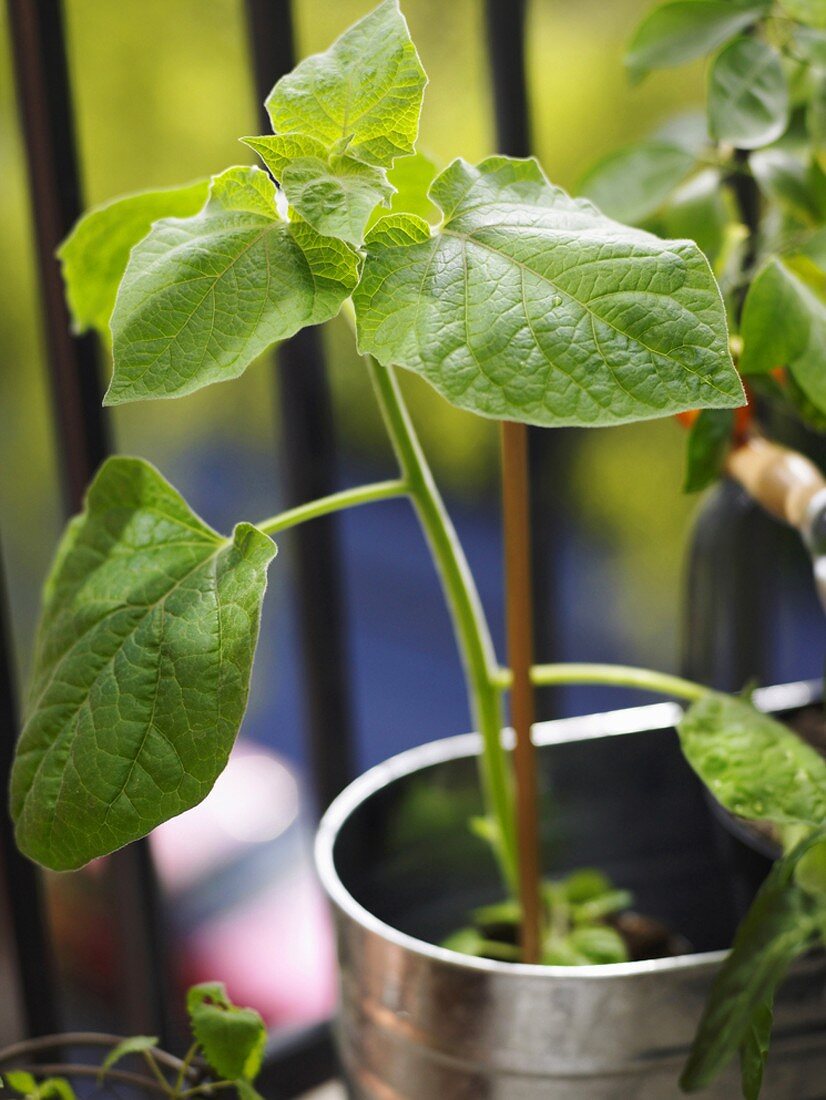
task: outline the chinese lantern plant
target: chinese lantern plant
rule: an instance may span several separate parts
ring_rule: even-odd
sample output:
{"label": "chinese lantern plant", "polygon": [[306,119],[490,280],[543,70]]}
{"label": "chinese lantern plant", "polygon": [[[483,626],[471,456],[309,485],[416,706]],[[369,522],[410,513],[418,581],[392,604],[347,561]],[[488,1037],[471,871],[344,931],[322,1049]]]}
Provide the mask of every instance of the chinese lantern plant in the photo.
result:
{"label": "chinese lantern plant", "polygon": [[[266,102],[274,133],[245,139],[265,167],[234,167],[183,188],[129,196],[87,213],[59,251],[76,328],[96,327],[111,342],[114,368],[105,403],[174,398],[238,376],[272,345],[347,308],[400,469],[391,480],[358,486],[220,534],[203,522],[159,472],[141,458],[117,457],[104,463],[88,491],[85,509],[67,528],[46,585],[29,705],[12,778],[11,802],[19,846],[28,856],[58,871],[76,868],[141,836],[204,798],[225,765],[244,713],[263,599],[280,532],[324,514],[401,495],[410,500],[432,551],[451,614],[467,680],[471,717],[482,736],[481,783],[488,814],[484,827],[511,899],[518,877],[512,765],[500,737],[511,674],[498,663],[474,582],[405,406],[394,368],[419,373],[451,403],[486,417],[545,426],[607,426],[698,409],[731,410],[743,404],[743,387],[732,363],[724,304],[707,260],[696,243],[630,228],[551,184],[536,161],[493,156],[476,165],[457,159],[432,179],[426,196],[412,185],[424,172],[415,148],[425,75],[395,0],[386,0],[332,45],[278,81]],[[798,833],[798,843],[778,865],[741,930],[727,971],[712,1072],[750,1039],[782,970],[778,960],[805,949],[819,937],[824,912],[810,872],[803,887],[794,875],[826,823],[826,764],[790,732],[741,701],[657,672],[613,666],[541,665],[532,669],[534,683],[603,682],[646,688],[692,702],[681,731],[686,756],[723,804],[744,816],[782,822]],[[608,883],[591,878],[591,896],[576,895],[572,881],[549,886],[550,906],[586,907],[577,926],[596,925],[619,900]],[[602,959],[592,935],[588,951],[554,943],[547,961]],[[489,950],[466,934],[464,950]],[[794,912],[794,953],[786,929]],[[431,225],[418,211],[430,209],[439,220]],[[751,1060],[762,1064],[763,1040]]]}

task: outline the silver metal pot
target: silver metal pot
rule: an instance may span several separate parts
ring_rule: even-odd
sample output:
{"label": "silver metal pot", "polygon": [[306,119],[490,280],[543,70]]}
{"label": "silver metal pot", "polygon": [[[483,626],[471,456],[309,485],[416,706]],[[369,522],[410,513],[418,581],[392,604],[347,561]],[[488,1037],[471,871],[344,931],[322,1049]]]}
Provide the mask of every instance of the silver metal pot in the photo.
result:
{"label": "silver metal pot", "polygon": [[[638,910],[664,920],[693,943],[693,953],[681,957],[581,968],[527,966],[472,959],[434,945],[466,921],[467,910],[502,896],[489,854],[467,828],[468,816],[480,811],[476,767],[479,742],[475,735],[456,737],[405,752],[359,778],[332,805],[319,828],[316,855],[322,882],[334,906],[342,987],[337,1039],[352,1095],[360,1100],[608,1100],[655,1100],[680,1096],[677,1083],[708,989],[730,942],[739,913],[729,887],[729,872],[699,786],[682,759],[673,727],[681,712],[675,704],[657,705],[543,724],[536,730],[544,788],[553,793],[543,814],[545,865],[553,875],[576,866],[597,865],[635,893]],[[763,1095],[771,1100],[811,1100],[826,1096],[826,959],[818,954],[796,964],[777,997],[774,1040]],[[783,713],[811,698],[805,684],[764,690],[761,703]],[[739,1095],[737,1068],[733,1067],[702,1095],[729,1100]]]}

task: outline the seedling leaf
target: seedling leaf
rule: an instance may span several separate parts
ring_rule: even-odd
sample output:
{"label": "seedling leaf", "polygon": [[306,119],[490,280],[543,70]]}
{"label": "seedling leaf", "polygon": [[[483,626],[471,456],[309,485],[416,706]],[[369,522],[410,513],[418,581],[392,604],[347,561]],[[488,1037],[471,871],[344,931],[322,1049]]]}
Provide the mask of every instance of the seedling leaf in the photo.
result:
{"label": "seedling leaf", "polygon": [[234,1081],[253,1081],[260,1069],[266,1040],[266,1029],[260,1014],[249,1008],[240,1008],[232,1004],[222,983],[211,982],[192,987],[187,994],[187,1008],[194,1036],[200,1045],[208,1062],[221,1078]]}

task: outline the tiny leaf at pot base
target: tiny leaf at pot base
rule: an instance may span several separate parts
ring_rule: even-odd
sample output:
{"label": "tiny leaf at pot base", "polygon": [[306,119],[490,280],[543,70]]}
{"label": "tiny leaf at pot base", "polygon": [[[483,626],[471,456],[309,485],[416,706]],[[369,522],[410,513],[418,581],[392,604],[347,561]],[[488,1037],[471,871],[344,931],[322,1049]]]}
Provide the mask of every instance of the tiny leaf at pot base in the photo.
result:
{"label": "tiny leaf at pot base", "polygon": [[154,468],[140,459],[117,457],[105,462],[89,489],[84,512],[69,524],[45,588],[43,613],[38,632],[30,699],[11,778],[11,807],[19,847],[25,854],[55,870],[73,869],[147,834],[153,827],[202,801],[224,768],[245,709],[268,564],[277,551],[272,541],[249,524],[239,524],[229,539],[208,528]]}
{"label": "tiny leaf at pot base", "polygon": [[237,167],[212,178],[208,203],[192,218],[167,218],[155,223],[148,236],[134,248],[120,288],[112,319],[114,375],[105,400],[110,405],[145,398],[168,398],[190,393],[208,384],[235,378],[266,348],[303,328],[334,317],[358,279],[358,258],[354,249],[343,241],[319,235],[306,221],[284,221],[276,210],[274,184],[261,169]]}
{"label": "tiny leaf at pot base", "polygon": [[717,800],[730,812],[750,820],[766,820],[781,824],[803,824],[819,826],[826,822],[826,759],[778,721],[760,712],[744,700],[711,692],[691,705],[678,726],[682,750],[689,763]]}
{"label": "tiny leaf at pot base", "polygon": [[209,181],[205,179],[179,187],[130,195],[106,203],[92,209],[82,216],[56,252],[61,264],[67,299],[72,314],[74,331],[81,333],[93,327],[108,341],[110,337],[109,324],[120,283],[127,265],[131,249],[148,234],[153,222],[164,217],[185,217],[196,213],[206,201]]}
{"label": "tiny leaf at pot base", "polygon": [[386,0],[348,30],[326,51],[306,59],[277,83],[265,102],[275,134],[308,133],[329,147],[344,145],[349,156],[378,167],[389,167],[395,158],[413,153],[426,78],[397,1]]}
{"label": "tiny leaf at pot base", "polygon": [[744,2],[740,0],[675,0],[655,7],[640,24],[628,47],[625,62],[633,78],[639,79],[651,70],[676,66],[711,52],[757,21],[771,6],[769,2]]}
{"label": "tiny leaf at pot base", "polygon": [[760,1093],[770,1045],[773,1017],[773,991],[755,1010],[740,1049],[741,1084],[744,1100],[758,1100]]}
{"label": "tiny leaf at pot base", "polygon": [[742,324],[743,348],[740,364],[744,374],[768,373],[777,366],[786,366],[808,399],[822,412],[826,411],[826,274],[807,257],[781,259],[774,257],[767,261],[754,278],[745,301]]}
{"label": "tiny leaf at pot base", "polygon": [[266,1029],[260,1014],[253,1009],[236,1007],[228,997],[223,983],[209,982],[190,988],[187,995],[187,1009],[193,1033],[210,1065],[221,1078],[239,1082],[254,1080],[260,1070],[266,1041]]}
{"label": "tiny leaf at pot base", "polygon": [[689,436],[687,451],[687,466],[684,484],[684,492],[691,493],[700,491],[712,484],[721,476],[726,457],[730,449],[735,414],[730,410],[703,410],[692,425]]}
{"label": "tiny leaf at pot base", "polygon": [[658,210],[676,187],[684,180],[695,164],[695,156],[681,146],[662,141],[648,141],[619,150],[600,160],[580,182],[578,190],[608,216],[630,224],[639,224]]}
{"label": "tiny leaf at pot base", "polygon": [[452,403],[484,416],[548,425],[607,425],[660,416],[694,407],[732,407],[743,403],[742,387],[730,359],[724,308],[706,259],[691,241],[665,241],[610,220],[585,200],[574,199],[548,182],[536,161],[491,157],[475,167],[458,159],[436,178],[429,195],[445,214],[443,225],[435,232],[422,220],[395,214],[380,220],[368,234],[362,279],[354,295],[359,348],[385,364],[395,364],[419,373]]}
{"label": "tiny leaf at pot base", "polygon": [[769,1002],[792,961],[807,950],[815,941],[817,933],[817,903],[793,883],[794,867],[807,850],[824,838],[824,830],[819,830],[802,842],[789,854],[775,863],[735,936],[733,947],[712,987],[689,1058],[680,1080],[680,1087],[687,1092],[697,1091],[709,1084],[742,1047],[755,1020],[755,1013]]}
{"label": "tiny leaf at pot base", "polygon": [[746,37],[735,40],[718,55],[711,67],[708,98],[709,130],[714,139],[748,149],[770,144],[783,134],[789,122],[789,90],[779,54],[770,46],[757,38]]}

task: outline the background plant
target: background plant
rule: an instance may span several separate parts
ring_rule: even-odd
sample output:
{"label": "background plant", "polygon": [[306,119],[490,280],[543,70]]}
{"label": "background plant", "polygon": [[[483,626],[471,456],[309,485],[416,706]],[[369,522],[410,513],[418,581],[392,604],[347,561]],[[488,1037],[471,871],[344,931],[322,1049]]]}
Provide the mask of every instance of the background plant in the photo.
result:
{"label": "background plant", "polygon": [[[99,1086],[108,1080],[111,1084],[127,1085],[146,1093],[160,1093],[170,1100],[181,1100],[212,1095],[215,1091],[233,1088],[239,1100],[262,1100],[253,1085],[261,1067],[267,1036],[263,1020],[255,1010],[234,1005],[221,982],[205,982],[189,988],[186,1003],[192,1041],[184,1059],[179,1059],[157,1048],[158,1040],[155,1036],[133,1036],[125,1039],[92,1033],[77,1033],[42,1037],[17,1044],[0,1052],[0,1084],[31,1100],[75,1100],[74,1080],[95,1076]],[[43,1057],[49,1051],[81,1047],[109,1048],[99,1068],[85,1062],[44,1064]],[[125,1059],[139,1063],[142,1072],[117,1066]],[[18,1068],[3,1070],[7,1062],[15,1063]],[[33,1065],[25,1065],[26,1058],[33,1059]]]}
{"label": "background plant", "polygon": [[[391,364],[417,372],[453,403],[483,415],[553,426],[621,423],[700,408],[731,409],[742,402],[742,388],[730,360],[723,304],[706,260],[693,241],[661,239],[626,227],[550,185],[536,162],[494,156],[474,166],[457,159],[431,182],[428,204],[415,186],[430,174],[413,152],[425,77],[396,4],[387,0],[322,55],[309,59],[277,84],[267,102],[275,134],[246,139],[270,171],[238,166],[186,187],[129,197],[88,214],[60,251],[75,323],[111,332],[115,369],[106,402],[176,397],[240,374],[266,347],[347,307],[401,471],[397,478],[344,491],[221,536],[206,525],[156,470],[140,459],[116,458],[105,463],[90,489],[84,513],[69,524],[46,586],[31,695],[13,778],[12,807],[22,850],[49,866],[68,870],[134,839],[204,798],[225,763],[244,711],[273,534],[328,512],[404,494],[413,503],[439,569],[467,673],[472,715],[483,737],[482,778],[489,814],[486,830],[509,888],[517,878],[510,766],[500,740],[508,675],[499,669],[473,580],[416,436]],[[677,694],[706,705],[713,697],[696,685],[643,670],[588,666],[539,666],[535,682],[611,682]],[[822,822],[822,803],[785,805],[789,787],[745,766],[734,785],[737,805],[763,806],[768,816],[808,830]],[[793,736],[743,703],[733,704],[747,740],[767,736],[781,761],[792,757]],[[727,755],[728,711],[702,726],[714,766],[699,752],[692,761],[700,772],[738,767]],[[822,791],[824,764],[811,753],[812,790]],[[397,210],[376,220],[373,208],[395,202]],[[755,1006],[745,1001],[738,1010],[748,1026]],[[435,228],[421,215],[442,213]]]}

